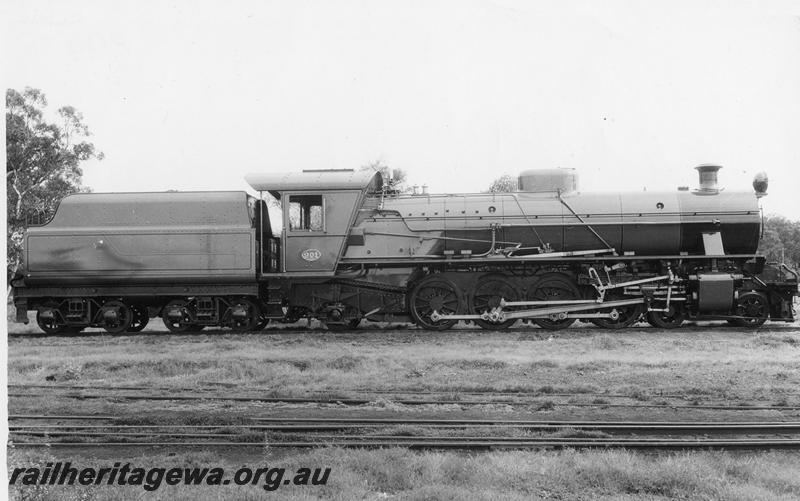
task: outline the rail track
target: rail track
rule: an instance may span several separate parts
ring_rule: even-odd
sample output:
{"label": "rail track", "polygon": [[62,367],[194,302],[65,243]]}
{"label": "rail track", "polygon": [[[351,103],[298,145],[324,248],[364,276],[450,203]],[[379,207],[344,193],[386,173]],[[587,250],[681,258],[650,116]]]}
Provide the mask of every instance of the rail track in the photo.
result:
{"label": "rail track", "polygon": [[[211,425],[157,424],[117,424],[125,420],[114,416],[71,416],[11,415],[9,430],[14,447],[94,448],[99,447],[260,447],[293,448],[330,447],[369,448],[400,447],[418,449],[494,449],[587,448],[678,449],[800,449],[800,422],[777,421],[705,422],[526,421],[520,420],[413,419],[401,418],[299,418],[255,417],[246,424]],[[56,421],[49,424],[28,424],[27,422]]]}
{"label": "rail track", "polygon": [[[460,392],[420,393],[401,391],[394,393],[378,391],[343,391],[336,394],[315,394],[304,396],[293,396],[269,394],[236,394],[191,390],[162,389],[160,393],[142,393],[140,387],[103,387],[101,393],[87,386],[38,385],[34,386],[10,385],[8,394],[9,398],[58,398],[84,400],[169,401],[215,401],[326,405],[331,404],[353,406],[367,405],[379,401],[389,401],[396,404],[409,406],[438,405],[474,406],[487,405],[566,407],[641,408],[662,408],[731,411],[795,411],[800,410],[800,403],[789,404],[784,393],[776,397],[784,399],[783,403],[772,405],[738,404],[711,402],[700,403],[700,398],[708,399],[708,395],[691,397],[676,395],[653,397],[659,400],[654,402],[643,401],[635,395],[569,392],[561,393],[506,393],[480,392],[464,393]],[[610,402],[608,398],[636,400],[631,402]],[[469,397],[480,396],[484,398],[462,398],[462,394]],[[24,391],[32,388],[45,391]],[[665,398],[672,398],[675,402],[667,402]],[[588,397],[588,401],[579,401]]]}
{"label": "rail track", "polygon": [[[293,327],[274,328],[243,332],[217,328],[193,332],[174,333],[168,330],[148,330],[137,332],[125,332],[118,334],[111,334],[101,329],[94,329],[77,333],[62,333],[50,334],[42,332],[24,333],[8,333],[9,338],[33,339],[38,338],[62,338],[75,339],[87,337],[145,337],[149,336],[168,337],[203,337],[209,335],[234,335],[238,336],[265,335],[333,335],[338,337],[353,336],[363,336],[370,333],[412,335],[441,336],[452,334],[478,334],[482,335],[497,334],[538,334],[549,337],[567,337],[571,335],[588,335],[596,333],[613,335],[617,332],[588,325],[575,327],[561,331],[551,331],[528,325],[524,325],[496,331],[482,329],[474,327],[458,328],[442,331],[429,331],[413,326],[369,326],[353,329],[343,329],[331,330],[323,328]],[[742,332],[783,333],[798,333],[798,325],[774,325],[766,324],[756,329],[732,326],[726,323],[706,325],[686,325],[669,332],[691,334],[719,330]],[[629,327],[621,332],[644,330],[649,331],[658,331],[663,330],[644,324]]]}
{"label": "rail track", "polygon": [[32,442],[15,444],[19,446],[65,447],[77,448],[88,447],[171,447],[177,445],[188,447],[259,447],[292,448],[334,447],[349,448],[378,448],[401,447],[412,449],[514,449],[605,448],[652,449],[683,450],[687,449],[746,450],[800,449],[800,440],[788,439],[748,440],[741,439],[723,440],[700,439],[694,440],[624,441],[617,440],[583,439],[574,441],[563,439],[542,440],[538,441],[528,440],[498,441],[466,438],[446,441],[410,440],[378,440],[374,441],[358,440],[314,442],[237,442],[230,441],[210,442],[125,442],[78,442],[74,443]]}
{"label": "rail track", "polygon": [[[562,391],[550,386],[545,386],[535,389],[483,389],[445,388],[437,390],[413,388],[376,389],[364,387],[345,389],[336,389],[312,391],[307,390],[303,393],[321,395],[342,394],[434,396],[439,395],[464,395],[516,397],[568,397],[591,396],[595,397],[637,399],[644,400],[654,398],[672,398],[688,400],[700,398],[726,398],[725,393],[713,392],[699,392],[690,390],[679,394],[660,391],[649,393],[640,392],[620,393],[587,390],[575,391]],[[221,388],[236,388],[241,392],[277,393],[279,388],[245,387],[231,383],[201,382],[198,386],[190,387],[167,386],[99,385],[33,384],[10,384],[6,387],[19,390],[36,389],[66,391],[96,390],[103,391],[150,391],[203,393],[217,391]],[[776,391],[771,396],[763,392],[747,396],[748,399],[766,399],[782,397],[800,396],[800,392]]]}

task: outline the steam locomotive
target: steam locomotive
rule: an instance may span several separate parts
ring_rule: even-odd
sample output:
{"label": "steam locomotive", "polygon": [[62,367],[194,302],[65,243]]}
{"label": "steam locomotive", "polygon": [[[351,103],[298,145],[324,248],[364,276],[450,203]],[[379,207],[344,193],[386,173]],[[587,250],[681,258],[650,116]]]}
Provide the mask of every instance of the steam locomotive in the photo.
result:
{"label": "steam locomotive", "polygon": [[178,332],[220,326],[243,331],[263,328],[269,321],[294,322],[302,318],[318,318],[331,329],[355,328],[362,321],[412,321],[423,329],[442,330],[466,320],[486,329],[505,329],[520,320],[553,330],[566,328],[578,320],[611,329],[623,328],[643,318],[660,328],[676,328],[686,320],[722,319],[739,326],[757,327],[767,320],[793,322],[793,299],[798,293],[798,272],[756,254],[763,220],[757,199],[767,193],[766,175],[756,176],[753,193],[729,191],[717,187],[718,165],[700,165],[700,188],[668,192],[578,193],[576,172],[564,169],[521,172],[516,192],[463,194],[400,193],[376,171],[318,170],[286,174],[251,174],[245,177],[259,197],[242,192],[192,192],[76,194],[63,199],[49,223],[29,227],[24,238],[24,268],[12,282],[18,322],[27,322],[27,312],[34,310],[39,327],[47,333],[72,332],[99,326],[112,333],[142,330],[151,318],[160,317],[169,331]]}

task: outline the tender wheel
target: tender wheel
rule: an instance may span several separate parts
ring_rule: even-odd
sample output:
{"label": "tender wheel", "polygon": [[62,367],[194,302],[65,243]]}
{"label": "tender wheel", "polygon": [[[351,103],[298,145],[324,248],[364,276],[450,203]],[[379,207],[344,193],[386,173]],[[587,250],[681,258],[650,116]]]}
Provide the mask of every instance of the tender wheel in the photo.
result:
{"label": "tender wheel", "polygon": [[189,309],[186,301],[182,300],[172,300],[165,305],[162,311],[162,319],[165,326],[172,332],[184,332],[191,329],[194,320]]}
{"label": "tender wheel", "polygon": [[128,327],[128,332],[139,332],[143,330],[149,321],[149,316],[147,307],[142,305],[131,305],[130,308],[133,314],[133,320],[129,328]]}
{"label": "tender wheel", "polygon": [[[539,280],[527,294],[527,299],[531,301],[553,301],[576,300],[581,298],[577,285],[566,275],[559,273],[549,273],[541,276]],[[538,318],[532,319],[534,323],[545,329],[552,330],[559,330],[567,328],[574,323],[576,319],[572,318],[565,318],[561,319],[556,315],[552,315],[551,318]]]}
{"label": "tender wheel", "polygon": [[453,282],[446,278],[432,274],[415,285],[409,297],[409,307],[412,318],[417,325],[425,329],[434,330],[445,330],[456,324],[458,320],[443,320],[435,321],[431,320],[431,315],[435,311],[441,314],[456,314],[465,310],[461,292]]}
{"label": "tender wheel", "polygon": [[238,299],[233,302],[225,314],[223,324],[232,328],[233,330],[242,332],[255,330],[260,321],[261,315],[260,309],[258,305],[248,299]]}
{"label": "tender wheel", "polygon": [[[493,309],[499,307],[501,299],[508,301],[518,301],[521,295],[515,286],[508,279],[501,275],[487,275],[479,279],[473,293],[470,298],[470,313],[475,314],[491,313]],[[497,330],[506,329],[512,326],[516,321],[516,319],[511,319],[501,322],[496,322],[480,319],[475,321],[481,328],[489,330]],[[509,311],[509,308],[504,308],[505,313]]]}
{"label": "tender wheel", "polygon": [[130,307],[120,301],[113,300],[104,303],[99,313],[100,325],[108,332],[114,334],[122,333],[129,329],[133,321],[134,315]]}
{"label": "tender wheel", "polygon": [[671,303],[668,312],[659,312],[651,311],[646,314],[647,322],[653,327],[665,329],[672,329],[680,327],[685,319],[685,312],[682,307]]}
{"label": "tender wheel", "polygon": [[[641,317],[643,310],[643,304],[635,304],[618,307],[608,308],[597,310],[601,313],[607,313],[616,310],[618,316],[616,319],[608,318],[594,318],[590,320],[593,324],[606,329],[618,329],[625,328],[633,324]],[[624,296],[618,295],[607,296],[607,301],[621,300]]]}
{"label": "tender wheel", "polygon": [[735,325],[743,327],[758,327],[764,324],[769,317],[769,305],[767,297],[763,294],[759,292],[747,292],[739,296],[735,310],[735,315],[746,318],[734,319]]}
{"label": "tender wheel", "polygon": [[57,302],[49,301],[40,306],[37,312],[36,319],[38,325],[42,331],[48,334],[55,334],[64,332],[67,328],[62,315],[58,308],[59,306]]}

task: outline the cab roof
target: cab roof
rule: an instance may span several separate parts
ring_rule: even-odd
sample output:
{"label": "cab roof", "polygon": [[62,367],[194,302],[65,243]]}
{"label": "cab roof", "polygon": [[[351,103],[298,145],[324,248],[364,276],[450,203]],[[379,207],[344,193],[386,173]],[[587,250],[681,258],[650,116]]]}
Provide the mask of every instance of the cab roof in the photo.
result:
{"label": "cab roof", "polygon": [[376,192],[382,189],[382,177],[380,172],[369,170],[331,169],[329,170],[305,170],[301,172],[275,173],[250,173],[245,176],[245,180],[249,183],[252,188],[258,191],[267,191],[278,199],[281,192],[290,191],[356,190]]}

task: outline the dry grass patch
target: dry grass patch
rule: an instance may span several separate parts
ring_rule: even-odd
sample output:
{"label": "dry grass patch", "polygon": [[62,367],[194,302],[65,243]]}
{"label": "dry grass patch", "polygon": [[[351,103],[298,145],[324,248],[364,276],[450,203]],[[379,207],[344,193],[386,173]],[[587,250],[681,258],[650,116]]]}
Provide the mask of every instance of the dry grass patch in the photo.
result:
{"label": "dry grass patch", "polygon": [[547,359],[541,360],[536,360],[528,364],[527,367],[532,370],[547,369],[555,368],[559,367],[559,363],[555,361]]}
{"label": "dry grass patch", "polygon": [[[335,500],[395,498],[400,499],[456,499],[461,500],[553,498],[582,499],[669,498],[723,500],[792,500],[800,497],[800,479],[797,475],[798,455],[785,453],[734,454],[705,452],[649,455],[623,451],[497,452],[482,454],[447,452],[412,452],[404,449],[358,450],[324,448],[280,457],[270,451],[247,460],[240,458],[229,460],[209,452],[180,453],[172,457],[146,455],[123,459],[137,465],[190,466],[222,465],[230,472],[243,465],[283,467],[292,472],[301,467],[331,467],[331,474],[327,486],[301,487],[283,486],[272,495],[281,499],[330,499]],[[140,487],[118,486],[64,487],[45,486],[27,489],[11,487],[11,499],[51,500],[60,499],[98,500],[103,499],[141,499],[144,493]],[[149,496],[155,499],[261,499],[265,492],[260,486],[231,486],[216,487],[163,486]],[[11,450],[9,466],[38,465],[57,460],[54,454]],[[70,457],[73,462],[106,466],[103,461]]]}
{"label": "dry grass patch", "polygon": [[754,338],[753,343],[754,347],[764,346],[772,348],[800,348],[800,337],[793,335],[783,334],[785,335],[768,334],[763,335],[759,335]]}
{"label": "dry grass patch", "polygon": [[[354,334],[296,333],[249,335],[219,333],[185,336],[107,336],[87,338],[12,338],[9,342],[9,381],[14,384],[44,383],[151,386],[184,388],[207,387],[210,381],[240,391],[256,390],[284,396],[301,396],[310,392],[344,396],[350,391],[421,389],[448,393],[453,400],[463,391],[537,391],[541,393],[580,392],[628,393],[632,399],[645,400],[661,394],[714,395],[732,401],[776,401],[797,390],[800,374],[797,364],[798,347],[786,340],[798,337],[790,331],[751,333],[736,330],[684,331],[627,330],[617,333],[570,329],[547,338],[521,341],[519,332],[488,333],[476,330],[415,334],[380,331]],[[390,395],[375,405],[392,407]]]}

